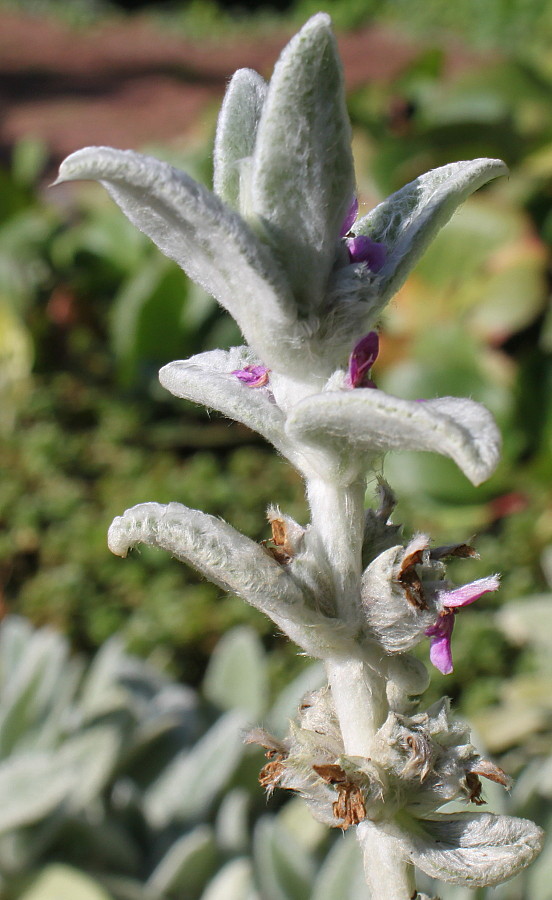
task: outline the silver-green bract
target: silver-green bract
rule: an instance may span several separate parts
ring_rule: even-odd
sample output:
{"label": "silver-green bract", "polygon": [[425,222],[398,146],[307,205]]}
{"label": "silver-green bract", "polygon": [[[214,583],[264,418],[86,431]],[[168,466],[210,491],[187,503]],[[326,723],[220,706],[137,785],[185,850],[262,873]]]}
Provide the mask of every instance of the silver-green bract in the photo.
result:
{"label": "silver-green bract", "polygon": [[[112,522],[109,545],[121,557],[139,542],[160,546],[264,612],[306,652],[324,661],[330,691],[315,698],[284,740],[256,734],[281,760],[264,781],[300,791],[319,820],[343,827],[357,824],[372,900],[406,900],[414,894],[414,864],[432,876],[461,885],[493,885],[508,878],[532,860],[541,846],[541,830],[526,820],[477,813],[445,814],[438,811],[448,799],[479,799],[478,769],[503,779],[443,714],[436,732],[431,714],[416,713],[416,696],[426,684],[407,652],[447,610],[443,597],[447,585],[442,557],[432,558],[428,538],[405,546],[387,520],[393,505],[385,486],[379,511],[364,511],[365,482],[387,451],[424,450],[449,456],[475,485],[491,475],[499,458],[500,436],[489,411],[473,400],[451,397],[415,402],[389,396],[373,387],[352,387],[345,368],[353,346],[373,325],[437,231],[470,193],[506,170],[502,161],[483,159],[452,163],[417,178],[352,226],[352,235],[364,235],[385,246],[386,257],[378,272],[351,256],[342,232],[355,188],[341,67],[328,16],[320,14],[311,19],[283,51],[268,85],[254,72],[242,70],[231,80],[220,116],[215,145],[215,194],[171,166],[133,152],[93,147],[76,152],[61,165],[60,180],[93,179],[101,181],[132,222],[221,303],[239,324],[247,345],[227,351],[212,351],[164,366],[160,382],[175,395],[208,405],[258,431],[303,474],[312,518],[304,528],[274,509],[270,513],[278,543],[272,554],[220,520],[178,504],[141,503]],[[253,387],[235,375],[257,365],[268,371],[263,383]],[[328,766],[339,766],[345,790],[323,779]],[[389,617],[388,597],[394,597],[393,615]]]}

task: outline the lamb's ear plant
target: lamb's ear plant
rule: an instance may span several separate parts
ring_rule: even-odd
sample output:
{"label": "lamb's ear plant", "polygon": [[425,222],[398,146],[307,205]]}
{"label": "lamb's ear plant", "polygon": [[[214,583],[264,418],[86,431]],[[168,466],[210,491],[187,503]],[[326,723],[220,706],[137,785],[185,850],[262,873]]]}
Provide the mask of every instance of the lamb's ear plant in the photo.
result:
{"label": "lamb's ear plant", "polygon": [[[140,542],[161,547],[261,610],[306,653],[325,662],[328,686],[305,700],[286,737],[275,737],[258,728],[247,739],[265,746],[269,760],[260,781],[270,791],[278,786],[302,794],[317,819],[340,829],[356,828],[372,900],[409,900],[416,896],[414,866],[437,879],[471,887],[499,884],[529,864],[541,848],[542,831],[528,820],[476,811],[440,811],[451,800],[481,805],[481,777],[509,786],[504,772],[476,752],[464,727],[452,721],[446,698],[420,713],[419,700],[428,683],[427,669],[408,652],[429,637],[431,662],[444,673],[452,671],[451,636],[456,611],[499,587],[495,574],[456,588],[446,578],[446,559],[476,554],[466,543],[434,548],[422,533],[404,541],[390,520],[395,498],[380,474],[382,457],[387,451],[426,450],[449,456],[475,485],[490,476],[499,458],[500,437],[489,411],[470,399],[450,397],[408,401],[378,391],[370,373],[378,351],[377,319],[435,234],[470,193],[507,170],[500,160],[479,159],[452,163],[424,174],[359,219],[341,67],[329,18],[323,13],[314,16],[284,49],[268,85],[253,70],[238,70],[228,86],[216,134],[214,193],[168,165],[130,151],[87,147],[63,162],[59,180],[98,179],[130,219],[227,309],[239,324],[247,344],[227,351],[216,350],[164,366],[159,379],[172,394],[209,406],[259,432],[298,469],[305,481],[311,519],[304,527],[276,508],[268,510],[274,538],[271,546],[260,546],[219,519],[178,504],[143,503],[125,512],[109,529],[109,547],[121,557]],[[380,481],[380,506],[364,509],[367,478]]]}

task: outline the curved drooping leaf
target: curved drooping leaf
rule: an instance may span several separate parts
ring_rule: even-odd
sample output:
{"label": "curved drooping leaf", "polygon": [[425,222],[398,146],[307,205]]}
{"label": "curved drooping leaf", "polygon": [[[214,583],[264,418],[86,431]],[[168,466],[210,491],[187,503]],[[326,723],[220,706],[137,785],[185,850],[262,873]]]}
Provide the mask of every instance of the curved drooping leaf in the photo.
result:
{"label": "curved drooping leaf", "polygon": [[247,347],[237,347],[227,351],[214,350],[199,354],[188,359],[171,362],[162,368],[159,374],[160,383],[175,396],[208,406],[241,423],[259,433],[279,450],[285,452],[282,438],[284,415],[272,398],[269,386],[251,388],[240,381],[232,372],[245,369],[247,365],[259,365],[258,361]]}
{"label": "curved drooping leaf", "polygon": [[108,542],[110,549],[117,555],[125,557],[130,549],[141,542],[167,550],[178,559],[191,565],[223,589],[234,592],[267,615],[301,647],[314,657],[325,658],[335,652],[351,653],[353,649],[352,635],[348,627],[310,607],[308,602],[311,598],[305,595],[297,580],[261,546],[240,533],[226,523],[212,516],[176,503],[165,505],[152,502],[137,505],[115,519],[109,529]]}
{"label": "curved drooping leaf", "polygon": [[417,820],[418,830],[407,834],[404,839],[410,859],[423,871],[430,876],[451,883],[473,887],[493,886],[514,876],[529,864],[538,854],[543,847],[543,830],[529,820],[508,816],[466,813],[436,815],[432,819]]}
{"label": "curved drooping leaf", "polygon": [[225,590],[233,591],[269,615],[281,614],[284,608],[303,607],[303,593],[282,567],[259,545],[216,517],[186,507],[175,502],[165,505],[151,502],[137,505],[115,519],[109,529],[108,542],[110,549],[117,555],[125,557],[129,549],[139,543],[144,543],[170,551],[176,558],[188,563]]}
{"label": "curved drooping leaf", "polygon": [[[333,451],[337,458],[357,459],[359,469],[370,463],[374,457],[391,450],[423,450],[436,452],[451,457],[475,485],[491,475],[499,459],[500,435],[492,416],[485,407],[468,399],[451,397],[425,401],[409,401],[396,398],[372,388],[359,388],[348,391],[330,391],[305,398],[292,409],[286,423],[286,430],[291,437],[317,448]],[[368,458],[362,461],[361,453]]]}

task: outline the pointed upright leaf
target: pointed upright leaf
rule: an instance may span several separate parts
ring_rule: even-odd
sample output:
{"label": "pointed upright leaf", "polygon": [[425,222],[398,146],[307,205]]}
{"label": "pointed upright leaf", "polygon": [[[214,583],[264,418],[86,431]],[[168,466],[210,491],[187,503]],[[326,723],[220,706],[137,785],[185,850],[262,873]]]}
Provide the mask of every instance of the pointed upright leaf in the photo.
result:
{"label": "pointed upright leaf", "polygon": [[375,241],[384,243],[387,249],[386,261],[379,273],[379,286],[380,306],[384,305],[398,290],[435,235],[448,221],[456,209],[470,194],[497,176],[507,174],[507,166],[500,160],[483,158],[452,163],[427,172],[386,199],[358,222],[353,230],[358,235],[368,235]]}
{"label": "pointed upright leaf", "polygon": [[202,895],[201,900],[261,900],[254,889],[251,862],[245,857],[238,857],[225,864],[209,884]]}
{"label": "pointed upright leaf", "polygon": [[62,900],[62,898],[71,898],[71,900],[112,900],[111,896],[104,890],[102,886],[83,872],[75,868],[59,863],[52,863],[41,870],[37,876],[22,894],[19,894],[20,900]]}
{"label": "pointed upright leaf", "polygon": [[284,826],[277,820],[267,816],[258,821],[254,834],[254,860],[262,895],[267,900],[301,900],[310,895],[314,873],[313,861],[297,840],[293,838]]}
{"label": "pointed upright leaf", "polygon": [[364,878],[362,857],[358,843],[352,829],[342,839],[337,841],[330,850],[317,876],[310,900],[369,900],[369,893]]}
{"label": "pointed upright leaf", "polygon": [[341,66],[328,15],[320,13],[311,18],[284,50],[274,70],[258,130],[253,167],[252,199],[254,212],[266,226],[267,236],[280,262],[285,267],[299,306],[304,310],[319,306],[322,301],[340,230],[354,192],[354,179],[350,127],[346,110]]}
{"label": "pointed upright leaf", "polygon": [[214,190],[228,205],[235,209],[240,210],[240,162],[253,155],[258,125],[267,91],[267,86],[263,78],[255,71],[245,68],[237,71],[229,83],[218,119],[214,150]]}

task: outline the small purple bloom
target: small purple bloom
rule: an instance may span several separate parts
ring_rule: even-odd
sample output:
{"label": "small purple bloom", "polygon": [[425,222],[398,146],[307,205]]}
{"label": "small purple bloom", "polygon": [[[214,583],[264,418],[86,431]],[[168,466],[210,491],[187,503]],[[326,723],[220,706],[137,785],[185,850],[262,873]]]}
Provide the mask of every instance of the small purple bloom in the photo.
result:
{"label": "small purple bloom", "polygon": [[340,231],[340,237],[346,237],[350,231],[358,215],[359,206],[357,197],[355,195],[352,200],[348,211]]}
{"label": "small purple bloom", "polygon": [[375,388],[376,386],[370,378],[370,370],[372,366],[377,358],[379,350],[379,338],[377,332],[371,331],[360,339],[355,345],[350,355],[349,360],[348,374],[346,380],[347,385],[352,388],[364,387]]}
{"label": "small purple bloom", "polygon": [[383,267],[386,257],[386,245],[376,242],[368,236],[364,235],[353,236],[350,232],[358,214],[358,200],[354,196],[340,231],[340,237],[344,238],[349,257],[351,263],[365,262],[373,272],[378,272]]}
{"label": "small purple bloom", "polygon": [[266,385],[269,379],[269,371],[266,367],[259,365],[249,365],[244,367],[244,369],[231,371],[231,374],[236,376],[240,381],[250,387],[260,387]]}
{"label": "small purple bloom", "polygon": [[346,243],[351,263],[366,262],[369,268],[374,272],[379,272],[385,263],[386,255],[386,248],[384,244],[373,241],[370,237],[364,235],[360,235],[355,237],[347,238]]}
{"label": "small purple bloom", "polygon": [[474,602],[487,592],[494,591],[499,588],[499,577],[495,575],[480,579],[476,581],[450,591],[441,591],[438,598],[443,607],[435,624],[426,630],[425,635],[431,638],[430,659],[433,665],[444,674],[450,674],[453,670],[451,643],[455,615],[458,609]]}

